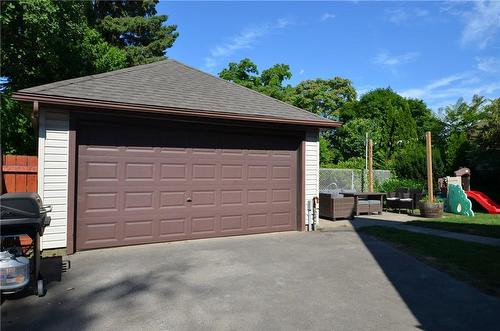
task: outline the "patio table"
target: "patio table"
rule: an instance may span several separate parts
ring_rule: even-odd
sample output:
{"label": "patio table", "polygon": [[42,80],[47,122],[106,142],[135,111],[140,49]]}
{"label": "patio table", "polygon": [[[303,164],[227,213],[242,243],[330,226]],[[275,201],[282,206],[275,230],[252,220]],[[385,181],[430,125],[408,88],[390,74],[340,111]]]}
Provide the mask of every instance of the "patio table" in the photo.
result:
{"label": "patio table", "polygon": [[[382,192],[357,192],[353,193],[343,193],[344,196],[349,197],[354,197],[355,207],[355,212],[356,216],[359,216],[358,202],[360,197],[362,198],[366,198],[369,200],[380,200],[380,205],[382,210],[383,203],[383,200],[386,195],[386,193]],[[382,214],[382,212],[383,211],[379,211],[378,214]]]}

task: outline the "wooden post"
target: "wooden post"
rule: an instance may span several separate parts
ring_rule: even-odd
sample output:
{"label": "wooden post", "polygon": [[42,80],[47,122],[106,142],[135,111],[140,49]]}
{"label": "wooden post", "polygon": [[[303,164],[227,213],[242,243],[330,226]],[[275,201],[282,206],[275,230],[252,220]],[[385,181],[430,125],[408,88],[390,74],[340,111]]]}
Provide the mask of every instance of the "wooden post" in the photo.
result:
{"label": "wooden post", "polygon": [[432,151],[431,132],[427,130],[426,135],[426,145],[427,167],[427,175],[428,195],[428,199],[430,203],[434,203],[433,188],[433,184],[432,163]]}
{"label": "wooden post", "polygon": [[369,192],[373,192],[373,142],[371,138],[368,143],[368,174],[369,188]]}

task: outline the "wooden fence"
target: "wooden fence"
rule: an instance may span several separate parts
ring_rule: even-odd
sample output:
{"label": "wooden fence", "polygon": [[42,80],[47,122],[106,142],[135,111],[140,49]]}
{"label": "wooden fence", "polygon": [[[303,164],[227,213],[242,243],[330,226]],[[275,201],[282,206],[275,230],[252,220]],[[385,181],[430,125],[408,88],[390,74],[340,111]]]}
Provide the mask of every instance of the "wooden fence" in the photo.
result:
{"label": "wooden fence", "polygon": [[1,193],[18,192],[37,192],[37,167],[38,163],[37,156],[11,155],[3,155],[1,159]]}

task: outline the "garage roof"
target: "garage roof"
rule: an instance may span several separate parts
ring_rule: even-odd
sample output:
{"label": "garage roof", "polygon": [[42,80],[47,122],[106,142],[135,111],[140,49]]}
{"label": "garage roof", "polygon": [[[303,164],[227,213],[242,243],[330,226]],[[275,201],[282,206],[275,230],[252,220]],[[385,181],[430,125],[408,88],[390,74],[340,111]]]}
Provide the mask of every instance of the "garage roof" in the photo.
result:
{"label": "garage roof", "polygon": [[14,98],[21,101],[38,101],[44,103],[61,104],[102,108],[144,111],[196,116],[217,117],[246,120],[287,123],[321,127],[339,127],[339,122],[328,120],[306,111],[257,92],[198,70],[171,59],[161,61],[100,74],[71,79],[20,90],[14,94]]}

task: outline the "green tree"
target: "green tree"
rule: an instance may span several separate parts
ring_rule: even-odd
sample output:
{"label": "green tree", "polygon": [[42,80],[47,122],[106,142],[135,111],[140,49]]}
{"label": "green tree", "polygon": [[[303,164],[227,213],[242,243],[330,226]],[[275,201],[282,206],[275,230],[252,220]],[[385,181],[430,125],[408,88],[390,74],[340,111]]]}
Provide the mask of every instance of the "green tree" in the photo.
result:
{"label": "green tree", "polygon": [[[371,120],[362,118],[357,118],[347,122],[340,127],[335,138],[338,149],[342,151],[342,160],[346,160],[355,157],[365,158],[365,144],[366,134],[368,133],[370,139],[374,140],[376,142],[380,142],[381,132],[377,127],[374,127]],[[375,155],[379,154],[380,150],[376,148],[374,151]]]}
{"label": "green tree", "polygon": [[[166,16],[155,16],[156,1],[62,1],[40,0],[0,1],[1,45],[0,63],[2,70],[2,77],[6,78],[1,87],[2,99],[1,115],[2,119],[2,148],[4,152],[15,153],[35,153],[35,141],[29,116],[24,113],[18,103],[11,100],[10,93],[16,90],[60,80],[118,69],[134,64],[145,63],[160,59],[166,48],[170,47],[177,36],[174,26],[165,26]],[[114,20],[107,20],[108,15]]]}
{"label": "green tree", "polygon": [[[425,145],[418,143],[414,143],[410,144],[407,144],[395,153],[394,171],[399,178],[416,180],[424,184],[427,178],[426,161],[426,150]],[[445,175],[445,166],[442,160],[440,151],[437,149],[433,149],[433,153],[432,158],[434,183],[437,184],[437,178],[441,177]]]}
{"label": "green tree", "polygon": [[293,99],[293,104],[300,108],[307,110],[322,117],[337,120],[340,118],[340,110],[346,103],[354,101],[356,98],[356,92],[350,80],[339,77],[334,77],[336,78],[324,80],[326,79],[307,80],[300,82],[295,88],[295,95]]}
{"label": "green tree", "polygon": [[478,129],[476,133],[476,140],[479,146],[486,150],[500,150],[500,98],[498,98],[493,100],[488,104],[484,106],[484,115],[481,121],[478,125]]}
{"label": "green tree", "polygon": [[120,68],[126,65],[125,58],[125,53],[121,50],[106,43],[104,39],[94,30],[86,24],[85,9],[87,3],[83,2],[38,0],[34,1],[22,0],[17,2],[1,2],[1,11],[0,20],[2,28],[1,35],[1,55],[2,75],[8,78],[7,85],[14,91],[23,88],[74,77],[89,73],[93,73]]}
{"label": "green tree", "polygon": [[448,106],[441,110],[445,114],[444,119],[444,127],[443,134],[446,139],[445,151],[447,170],[451,172],[461,166],[470,166],[470,158],[472,154],[477,152],[478,144],[478,138],[481,134],[481,128],[488,119],[488,114],[485,110],[485,106],[488,102],[484,97],[474,96],[469,104],[462,99],[460,99],[453,105]]}
{"label": "green tree", "polygon": [[109,44],[124,50],[127,55],[127,66],[137,65],[157,61],[163,59],[166,54],[166,50],[172,46],[178,36],[176,25],[167,25],[168,15],[157,15],[156,5],[160,0],[130,1],[103,1],[95,0],[90,2],[87,14],[89,24],[97,30]]}
{"label": "green tree", "polygon": [[225,68],[219,73],[219,77],[254,90],[277,99],[284,101],[289,101],[293,94],[293,88],[289,85],[284,85],[284,82],[292,77],[289,65],[283,64],[276,64],[269,68],[262,71],[260,75],[256,64],[248,58],[244,58],[239,63],[233,62],[229,63],[227,68]]}
{"label": "green tree", "polygon": [[425,136],[425,132],[430,131],[435,142],[439,141],[441,144],[444,124],[434,113],[422,100],[409,98],[411,99],[406,99],[412,117],[416,123],[417,137],[423,140]]}
{"label": "green tree", "polygon": [[414,143],[417,139],[417,126],[415,121],[412,116],[407,100],[396,93],[389,88],[380,88],[369,92],[363,95],[360,100],[354,108],[353,112],[356,118],[364,118],[370,120],[372,126],[381,132],[380,138],[377,142],[381,151],[390,159],[396,151],[406,144]]}
{"label": "green tree", "polygon": [[21,105],[10,98],[10,92],[3,91],[0,95],[1,108],[0,109],[1,137],[2,147],[1,154],[10,154],[33,155],[36,144],[36,139],[31,122],[30,115],[21,108]]}
{"label": "green tree", "polygon": [[320,148],[320,163],[321,165],[333,163],[334,159],[334,150],[331,148],[329,140],[322,136],[320,136],[319,144]]}
{"label": "green tree", "polygon": [[489,100],[479,96],[474,96],[469,104],[460,98],[455,104],[443,108],[445,128],[444,128],[447,173],[451,173],[461,166],[470,167],[472,174],[472,189],[484,191],[495,200],[500,200],[500,178],[498,174],[500,170],[500,99]]}

